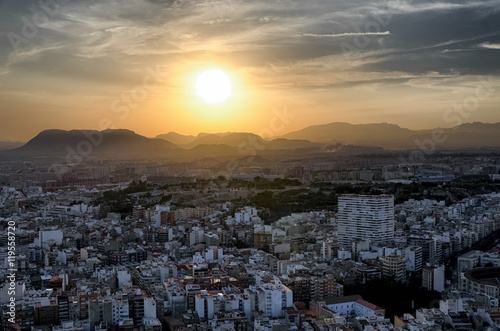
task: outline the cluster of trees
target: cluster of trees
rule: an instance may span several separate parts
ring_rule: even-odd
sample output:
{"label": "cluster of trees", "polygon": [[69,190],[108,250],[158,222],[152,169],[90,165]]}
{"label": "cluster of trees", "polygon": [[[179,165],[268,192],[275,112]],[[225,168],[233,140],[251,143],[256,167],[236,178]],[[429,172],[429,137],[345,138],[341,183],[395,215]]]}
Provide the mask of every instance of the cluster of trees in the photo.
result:
{"label": "cluster of trees", "polygon": [[271,222],[289,214],[297,212],[306,212],[314,210],[335,210],[337,201],[333,192],[328,193],[320,190],[313,190],[302,188],[304,189],[299,189],[287,190],[279,192],[274,192],[267,190],[258,193],[250,199],[251,203],[264,210],[261,217],[266,220]]}
{"label": "cluster of trees", "polygon": [[284,189],[291,186],[300,186],[303,184],[299,180],[295,179],[283,178],[277,178],[273,180],[268,180],[264,179],[259,176],[256,176],[253,181],[244,180],[240,179],[233,179],[228,181],[227,187],[232,188],[245,188],[268,189]]}
{"label": "cluster of trees", "polygon": [[420,200],[425,199],[445,200],[448,205],[472,195],[489,193],[497,191],[500,187],[500,183],[479,183],[475,182],[465,183],[458,180],[446,183],[422,182],[415,182],[410,184],[394,183],[330,183],[322,182],[312,183],[309,188],[304,187],[299,189],[286,190],[275,192],[267,190],[255,194],[250,201],[256,206],[264,210],[262,217],[266,220],[274,220],[294,212],[305,212],[313,210],[336,210],[338,196],[344,194],[360,194],[369,195],[390,194],[394,195],[396,204],[402,203],[410,199]]}
{"label": "cluster of trees", "polygon": [[[313,210],[336,210],[338,196],[342,194],[363,194],[367,195],[390,194],[394,195],[396,204],[412,199],[418,200],[425,199],[445,200],[447,204],[452,204],[468,196],[496,192],[500,187],[499,182],[456,181],[441,183],[415,182],[410,184],[394,183],[338,183],[316,182],[305,188],[298,179],[278,178],[270,181],[257,176],[253,181],[238,179],[227,180],[223,175],[213,179],[200,179],[195,183],[175,185],[177,189],[203,189],[214,183],[219,187],[240,188],[251,188],[264,191],[257,192],[249,201],[239,201],[243,205],[249,202],[263,210],[261,216],[267,221],[273,221],[295,212],[307,212]],[[127,214],[131,212],[134,204],[148,206],[154,203],[163,203],[171,200],[172,196],[164,196],[157,201],[153,201],[149,192],[155,189],[154,185],[139,181],[133,181],[128,187],[120,191],[107,191],[94,203],[111,206],[111,211]],[[135,193],[144,193],[135,197]],[[173,186],[161,187],[167,189]]]}
{"label": "cluster of trees", "polygon": [[461,179],[445,183],[437,182],[413,182],[409,184],[397,183],[358,183],[354,184],[344,183],[332,183],[320,182],[311,184],[311,188],[318,188],[325,191],[334,192],[337,194],[363,194],[367,195],[388,194],[394,195],[396,204],[412,199],[419,200],[426,199],[445,200],[448,205],[472,195],[477,195],[495,192],[500,188],[500,183],[488,181],[480,182],[470,181],[472,182],[463,182]]}
{"label": "cluster of trees", "polygon": [[[139,204],[144,206],[153,205],[154,203],[150,202],[151,195],[150,191],[154,190],[154,186],[145,182],[139,181],[133,181],[129,186],[122,190],[116,191],[105,191],[102,196],[94,200],[93,204],[98,205],[109,206],[111,212],[118,212],[125,216],[131,214],[134,205]],[[143,194],[134,195],[138,193],[145,193]]]}

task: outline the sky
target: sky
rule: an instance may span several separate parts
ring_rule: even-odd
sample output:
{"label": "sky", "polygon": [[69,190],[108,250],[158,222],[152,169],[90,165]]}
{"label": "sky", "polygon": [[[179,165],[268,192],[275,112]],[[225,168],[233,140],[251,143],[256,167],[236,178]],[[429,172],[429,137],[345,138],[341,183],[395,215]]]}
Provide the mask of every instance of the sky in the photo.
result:
{"label": "sky", "polygon": [[[367,123],[389,122],[412,129],[450,127],[467,122],[500,122],[500,0],[455,1],[355,0],[87,0],[0,0],[0,140],[26,141],[45,129],[89,129],[126,128],[149,137],[173,131],[183,134],[196,134],[200,132],[252,132],[270,136],[278,136],[310,125],[334,122]],[[221,104],[207,104],[195,94],[196,76],[208,69],[220,69],[228,75],[232,85],[232,96]]]}

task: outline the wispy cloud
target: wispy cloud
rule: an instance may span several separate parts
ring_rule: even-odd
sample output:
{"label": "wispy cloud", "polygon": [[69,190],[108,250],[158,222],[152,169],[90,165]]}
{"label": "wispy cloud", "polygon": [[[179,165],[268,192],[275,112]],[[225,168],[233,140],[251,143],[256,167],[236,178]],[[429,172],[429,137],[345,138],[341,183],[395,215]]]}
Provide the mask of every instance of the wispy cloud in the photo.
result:
{"label": "wispy cloud", "polygon": [[463,1],[463,3],[455,3],[448,1],[422,1],[402,0],[404,1],[399,0],[395,1],[388,1],[387,6],[389,10],[393,13],[397,14],[406,13],[410,13],[431,12],[429,11],[440,12],[449,11],[462,9],[477,8],[484,8],[492,6],[498,6],[498,2],[496,0],[476,1]]}
{"label": "wispy cloud", "polygon": [[496,44],[494,43],[484,42],[478,45],[480,46],[480,47],[488,49],[500,50],[500,43]]}
{"label": "wispy cloud", "polygon": [[342,37],[363,36],[370,36],[391,35],[390,31],[385,31],[383,32],[350,32],[346,33],[328,34],[318,34],[306,33],[301,35],[305,37],[322,38],[337,38]]}

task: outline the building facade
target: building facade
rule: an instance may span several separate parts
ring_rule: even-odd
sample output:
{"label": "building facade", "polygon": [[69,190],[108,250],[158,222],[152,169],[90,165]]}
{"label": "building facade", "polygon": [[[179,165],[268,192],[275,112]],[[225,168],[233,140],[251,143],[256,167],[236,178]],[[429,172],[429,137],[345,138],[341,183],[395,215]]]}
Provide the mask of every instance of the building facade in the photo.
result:
{"label": "building facade", "polygon": [[370,239],[370,243],[385,244],[394,238],[394,197],[391,195],[380,195],[376,196],[360,195],[341,195],[338,200],[338,236],[339,246],[344,249],[349,250],[353,241]]}

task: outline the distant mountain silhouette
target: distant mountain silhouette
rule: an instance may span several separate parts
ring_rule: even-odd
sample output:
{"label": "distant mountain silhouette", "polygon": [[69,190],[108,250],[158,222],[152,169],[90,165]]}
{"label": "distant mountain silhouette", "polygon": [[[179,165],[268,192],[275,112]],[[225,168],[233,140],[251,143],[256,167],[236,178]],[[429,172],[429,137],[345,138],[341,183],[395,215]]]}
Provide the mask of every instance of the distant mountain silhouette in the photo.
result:
{"label": "distant mountain silhouette", "polygon": [[226,134],[210,134],[199,136],[191,142],[182,146],[182,147],[187,148],[191,148],[200,145],[226,145],[234,147],[238,147],[245,143],[245,142],[250,143],[254,142],[260,144],[264,144],[267,142],[259,136],[252,133],[228,133]]}
{"label": "distant mountain silhouette", "polygon": [[[257,150],[292,150],[296,149],[317,147],[321,144],[313,143],[307,140],[294,140],[282,138],[271,140],[266,140],[256,134],[250,133],[233,133],[235,132],[209,134],[205,133],[201,133],[196,136],[186,136],[173,132],[166,134],[158,135],[157,138],[164,139],[169,141],[183,148],[190,149],[203,145],[211,146],[220,145],[224,145],[242,149],[245,150],[253,147]],[[204,147],[206,151],[208,147]]]}
{"label": "distant mountain silhouette", "polygon": [[185,151],[184,150],[184,154],[188,156],[206,157],[221,156],[229,156],[238,155],[238,151],[235,147],[224,144],[202,144],[194,147]]}
{"label": "distant mountain silhouette", "polygon": [[471,123],[465,123],[455,127],[451,129],[445,129],[451,132],[451,131],[458,132],[478,133],[481,134],[500,134],[500,122],[498,123],[488,123],[475,122]]}
{"label": "distant mountain silhouette", "polygon": [[[423,141],[428,139],[432,139],[432,134],[433,130],[412,130],[400,127],[394,124],[383,123],[367,124],[353,124],[337,122],[321,125],[316,125],[283,135],[284,138],[293,139],[307,139],[313,142],[330,144],[335,143],[340,143],[348,145],[356,145],[380,147],[390,149],[413,149],[418,148],[416,141]],[[479,123],[466,123],[452,128],[440,129],[446,136],[445,140],[436,144],[436,149],[452,149],[469,148],[496,147],[500,146],[500,123],[491,124]]]}
{"label": "distant mountain silhouette", "polygon": [[196,139],[197,137],[190,135],[184,135],[174,132],[170,132],[166,134],[161,134],[156,136],[155,139],[161,139],[166,140],[174,144],[179,145],[185,145],[190,143]]}
{"label": "distant mountain silhouette", "polygon": [[308,140],[295,140],[282,138],[278,138],[270,141],[265,145],[267,149],[274,150],[289,150],[304,149],[308,149],[318,147],[322,145],[317,143],[313,143]]}
{"label": "distant mountain silhouette", "polygon": [[411,130],[387,123],[365,124],[334,123],[312,126],[286,134],[280,138],[272,140],[266,140],[252,133],[236,133],[232,132],[212,134],[201,133],[196,136],[187,136],[172,132],[157,137],[170,139],[180,144],[176,145],[168,140],[148,138],[125,129],[100,131],[70,130],[45,130],[19,148],[1,151],[0,157],[13,159],[37,157],[52,158],[68,157],[74,161],[80,156],[93,158],[122,159],[176,158],[191,161],[206,158],[217,158],[222,162],[229,159],[262,156],[270,160],[284,160],[299,157],[321,157],[334,154],[380,153],[382,149],[407,150],[431,147],[436,150],[476,149],[493,147],[500,148],[500,123],[488,124],[475,122],[463,124],[452,128],[438,129],[446,138],[433,143],[433,130]]}
{"label": "distant mountain silhouette", "polygon": [[18,142],[4,141],[0,141],[0,151],[14,149],[24,145],[26,143],[22,142]]}
{"label": "distant mountain silhouette", "polygon": [[69,131],[59,130],[46,130],[41,132],[23,146],[12,150],[3,152],[10,156],[36,156],[55,157],[73,155],[72,159],[76,160],[80,156],[100,157],[105,156],[108,158],[129,158],[133,159],[155,157],[165,157],[171,152],[178,148],[176,145],[164,140],[147,138],[129,130],[119,129],[121,130],[107,130],[103,131],[87,130],[73,130]]}
{"label": "distant mountain silhouette", "polygon": [[292,139],[306,139],[312,142],[325,143],[336,143],[338,142],[346,144],[362,144],[379,140],[386,141],[390,139],[405,139],[416,132],[397,126],[399,125],[385,123],[363,124],[353,124],[341,122],[335,122],[327,124],[310,126],[300,130],[283,135],[283,138]]}
{"label": "distant mountain silhouette", "polygon": [[[195,136],[191,135],[185,135],[174,132],[170,132],[166,134],[161,134],[156,136],[155,139],[161,139],[166,140],[176,145],[180,146],[184,145],[186,147],[193,147],[193,145],[203,144],[210,143],[208,144],[216,143],[220,143],[217,141],[211,141],[208,137],[207,141],[202,139],[207,136],[214,136],[223,137],[232,134],[232,132],[222,133],[199,133]],[[198,139],[201,139],[199,142],[195,144],[190,143]]]}

